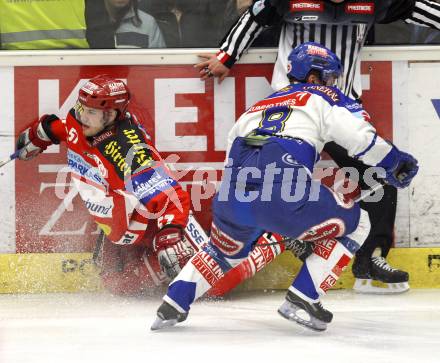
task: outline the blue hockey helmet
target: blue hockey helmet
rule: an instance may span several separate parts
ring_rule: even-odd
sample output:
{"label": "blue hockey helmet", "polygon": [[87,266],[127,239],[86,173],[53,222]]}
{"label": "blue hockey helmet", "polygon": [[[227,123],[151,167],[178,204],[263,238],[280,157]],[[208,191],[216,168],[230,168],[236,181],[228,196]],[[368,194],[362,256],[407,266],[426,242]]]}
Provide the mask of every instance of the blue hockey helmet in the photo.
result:
{"label": "blue hockey helmet", "polygon": [[301,82],[304,82],[311,70],[316,70],[320,73],[321,79],[325,85],[330,86],[336,85],[341,86],[340,82],[342,78],[342,65],[338,57],[329,49],[318,43],[312,42],[308,42],[298,46],[292,50],[288,57],[288,64],[287,75],[289,78],[293,78]]}

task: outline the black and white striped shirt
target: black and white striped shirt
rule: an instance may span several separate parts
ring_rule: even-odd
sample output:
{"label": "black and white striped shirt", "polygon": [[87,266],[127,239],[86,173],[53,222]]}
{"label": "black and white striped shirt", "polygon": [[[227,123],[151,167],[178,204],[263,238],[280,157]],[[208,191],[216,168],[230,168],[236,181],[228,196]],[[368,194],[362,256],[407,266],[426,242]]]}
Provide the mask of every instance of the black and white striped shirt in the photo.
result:
{"label": "black and white striped shirt", "polygon": [[[287,58],[293,48],[302,43],[310,41],[315,41],[331,49],[341,60],[344,70],[344,93],[356,99],[360,98],[362,92],[360,70],[360,52],[365,42],[368,31],[373,24],[324,24],[307,22],[283,21],[279,14],[270,1],[259,0],[254,3],[239,19],[223,39],[217,58],[230,68],[249,47],[265,26],[272,25],[281,20],[283,24],[279,44],[278,55],[273,74],[272,85],[273,89],[279,89],[288,85],[287,72]],[[387,23],[398,19],[402,19],[409,23],[427,26],[440,30],[440,3],[429,0],[389,0],[387,7],[387,14],[381,19],[375,19],[375,22]]]}

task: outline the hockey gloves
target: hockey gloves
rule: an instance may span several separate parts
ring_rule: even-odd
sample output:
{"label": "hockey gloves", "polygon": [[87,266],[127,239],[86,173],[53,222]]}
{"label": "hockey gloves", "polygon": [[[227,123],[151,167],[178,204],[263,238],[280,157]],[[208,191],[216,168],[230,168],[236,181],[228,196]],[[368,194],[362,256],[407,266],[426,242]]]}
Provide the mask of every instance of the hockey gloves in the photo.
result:
{"label": "hockey gloves", "polygon": [[174,279],[188,261],[194,255],[195,251],[185,237],[181,227],[172,225],[167,225],[160,230],[156,235],[153,242],[153,247],[157,254],[160,265],[162,270],[170,279]]}
{"label": "hockey gloves", "polygon": [[46,119],[57,116],[51,115],[43,115],[40,119],[22,132],[17,139],[16,148],[19,152],[18,157],[21,160],[29,160],[33,158],[45,150],[50,145],[53,143],[45,131],[43,127],[43,123]]}
{"label": "hockey gloves", "polygon": [[418,162],[413,156],[407,153],[403,152],[399,150],[392,144],[392,149],[387,155],[377,166],[385,168],[386,174],[385,179],[386,183],[393,186],[397,188],[404,188],[408,186],[416,175],[419,169]]}

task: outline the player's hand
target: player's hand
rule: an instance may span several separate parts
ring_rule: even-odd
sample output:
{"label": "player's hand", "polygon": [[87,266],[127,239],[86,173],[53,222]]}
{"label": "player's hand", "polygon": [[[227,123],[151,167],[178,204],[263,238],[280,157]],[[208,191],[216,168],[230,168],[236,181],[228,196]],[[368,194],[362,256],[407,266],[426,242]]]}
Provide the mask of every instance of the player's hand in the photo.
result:
{"label": "player's hand", "polygon": [[205,80],[209,79],[211,77],[218,77],[218,81],[219,85],[228,75],[231,70],[218,60],[215,54],[201,54],[197,55],[203,60],[194,66],[198,71],[199,69],[200,79]]}
{"label": "player's hand", "polygon": [[194,255],[195,251],[185,237],[181,227],[168,225],[161,229],[156,235],[153,242],[153,247],[158,257],[159,263],[163,272],[171,279],[174,279],[188,261]]}
{"label": "player's hand", "polygon": [[47,117],[52,117],[47,115],[43,115],[38,121],[34,123],[29,127],[20,133],[16,143],[16,149],[19,150],[18,157],[21,160],[29,160],[33,158],[45,150],[52,142],[46,134],[42,127],[41,122]]}
{"label": "player's hand", "polygon": [[386,182],[391,185],[397,188],[404,188],[408,186],[416,175],[419,169],[418,162],[413,156],[407,153],[399,151],[399,160],[396,166],[391,171],[387,171]]}

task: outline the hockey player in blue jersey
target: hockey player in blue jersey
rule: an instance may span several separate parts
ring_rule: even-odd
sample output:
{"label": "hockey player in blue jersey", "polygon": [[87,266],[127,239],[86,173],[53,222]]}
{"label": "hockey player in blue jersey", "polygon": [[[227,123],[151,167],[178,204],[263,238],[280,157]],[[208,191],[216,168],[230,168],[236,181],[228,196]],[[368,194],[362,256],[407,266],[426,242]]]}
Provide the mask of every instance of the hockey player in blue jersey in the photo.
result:
{"label": "hockey player in blue jersey", "polygon": [[[399,188],[407,187],[418,171],[417,160],[410,155],[399,150],[391,143],[378,136],[373,126],[364,119],[367,115],[360,104],[344,95],[335,85],[342,73],[342,66],[335,54],[321,45],[309,42],[295,48],[289,56],[288,76],[292,84],[252,106],[238,120],[228,135],[227,162],[219,190],[213,201],[213,220],[209,245],[205,249],[195,254],[169,286],[151,329],[156,330],[173,325],[186,319],[191,304],[218,281],[228,271],[246,258],[260,235],[268,230],[290,237],[314,242],[314,251],[306,260],[287,292],[286,299],[277,312],[283,317],[315,330],[325,330],[333,315],[321,305],[320,299],[335,283],[355,253],[362,245],[369,233],[369,216],[357,203],[349,202],[311,177],[314,166],[326,142],[333,141],[347,149],[348,153],[366,164],[383,168],[385,182]],[[308,313],[307,319],[301,311]]]}

